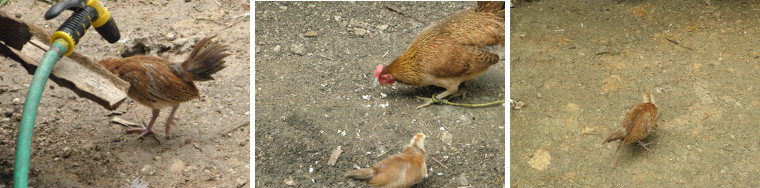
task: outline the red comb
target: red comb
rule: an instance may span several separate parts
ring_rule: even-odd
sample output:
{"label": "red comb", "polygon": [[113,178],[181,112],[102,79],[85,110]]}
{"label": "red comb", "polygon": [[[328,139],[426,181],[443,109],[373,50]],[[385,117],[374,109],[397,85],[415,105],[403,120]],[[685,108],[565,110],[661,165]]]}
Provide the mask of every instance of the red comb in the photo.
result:
{"label": "red comb", "polygon": [[381,64],[380,64],[376,67],[375,71],[376,73],[376,77],[380,78],[379,77],[380,73],[381,73],[384,68],[385,67]]}

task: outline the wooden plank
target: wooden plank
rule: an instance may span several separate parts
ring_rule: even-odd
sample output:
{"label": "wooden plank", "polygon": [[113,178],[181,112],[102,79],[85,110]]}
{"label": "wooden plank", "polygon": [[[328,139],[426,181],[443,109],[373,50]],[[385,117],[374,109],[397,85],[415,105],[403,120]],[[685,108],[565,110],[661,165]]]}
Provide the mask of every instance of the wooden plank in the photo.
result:
{"label": "wooden plank", "polygon": [[[57,62],[52,71],[49,79],[61,86],[73,91],[80,97],[86,98],[110,110],[114,110],[126,99],[129,86],[128,82],[122,80],[108,71],[102,66],[93,61],[88,56],[75,52],[71,56],[62,58]],[[0,39],[0,54],[8,57],[20,63],[30,74],[34,74],[45,52],[49,49],[47,37],[51,36],[45,30],[38,26],[17,19],[5,12],[0,10],[0,29],[0,33],[6,33]],[[26,33],[30,33],[34,36],[30,38],[24,38]],[[23,44],[21,50],[17,48],[19,44]],[[17,30],[14,32],[4,32],[4,31]],[[17,37],[13,35],[22,35]]]}

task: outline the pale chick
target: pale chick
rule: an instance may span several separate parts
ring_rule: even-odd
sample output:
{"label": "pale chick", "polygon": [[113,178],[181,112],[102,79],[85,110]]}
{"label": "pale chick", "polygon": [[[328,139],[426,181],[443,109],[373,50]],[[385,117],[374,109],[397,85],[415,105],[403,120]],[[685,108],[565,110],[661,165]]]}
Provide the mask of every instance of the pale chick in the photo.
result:
{"label": "pale chick", "polygon": [[366,181],[368,185],[377,187],[392,188],[408,188],[415,184],[422,182],[423,179],[427,177],[425,158],[424,140],[426,136],[422,133],[417,133],[411,140],[409,145],[405,147],[404,152],[386,158],[370,168],[366,168],[350,171],[343,177],[361,181]]}

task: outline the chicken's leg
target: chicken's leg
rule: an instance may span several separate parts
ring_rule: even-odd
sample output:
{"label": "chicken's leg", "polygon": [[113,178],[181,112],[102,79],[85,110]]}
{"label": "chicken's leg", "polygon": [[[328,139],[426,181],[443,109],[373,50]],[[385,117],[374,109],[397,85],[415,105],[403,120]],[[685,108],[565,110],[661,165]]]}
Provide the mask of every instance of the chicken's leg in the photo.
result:
{"label": "chicken's leg", "polygon": [[610,165],[611,168],[616,168],[616,162],[619,156],[619,151],[621,147],[622,145],[623,147],[623,141],[621,140],[618,145],[616,150],[615,155]]}
{"label": "chicken's leg", "polygon": [[[448,89],[445,91],[441,93],[436,95],[435,98],[440,100],[452,94],[456,94],[458,90],[459,89],[455,87],[455,89]],[[417,98],[425,102],[425,103],[417,107],[416,109],[420,109],[421,108],[426,107],[434,103],[435,101],[432,100],[432,98],[425,97],[421,97],[417,96]]]}
{"label": "chicken's leg", "polygon": [[148,124],[147,128],[143,125],[142,124],[142,128],[131,129],[127,129],[126,131],[127,133],[138,132],[143,133],[136,138],[139,139],[145,136],[152,134],[152,127],[154,124],[156,120],[159,115],[160,111],[159,109],[153,109],[152,111],[152,115],[153,115],[149,124]]}
{"label": "chicken's leg", "polygon": [[178,104],[174,106],[173,105],[172,110],[167,120],[166,121],[165,129],[167,136],[169,133],[169,131],[172,125],[176,126],[176,123],[175,125],[174,120],[180,120],[174,117],[177,110],[179,106],[179,104]]}
{"label": "chicken's leg", "polygon": [[647,146],[653,143],[653,142],[648,143],[644,143],[640,141],[637,141],[637,145],[638,144],[646,150],[650,152],[651,153],[652,151],[645,146]]}

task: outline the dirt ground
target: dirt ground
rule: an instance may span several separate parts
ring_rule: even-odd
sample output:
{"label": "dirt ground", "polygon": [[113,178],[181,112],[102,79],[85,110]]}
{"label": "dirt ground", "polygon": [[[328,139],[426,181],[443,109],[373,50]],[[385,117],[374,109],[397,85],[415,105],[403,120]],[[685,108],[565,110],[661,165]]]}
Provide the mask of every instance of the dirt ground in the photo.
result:
{"label": "dirt ground", "polygon": [[[511,75],[510,98],[525,102],[527,106],[520,110],[510,110],[511,121],[510,180],[512,187],[534,187],[538,186],[561,187],[629,187],[633,186],[660,187],[757,187],[760,167],[756,159],[760,158],[760,135],[756,134],[759,106],[757,81],[760,68],[760,54],[757,37],[760,33],[760,1],[616,1],[595,0],[591,1],[522,1],[511,9]],[[650,142],[651,153],[635,145],[623,145],[616,170],[608,167],[618,143],[601,144],[608,134],[620,126],[624,115],[632,105],[641,102],[644,93],[653,93],[659,111],[658,126],[655,133],[643,141]]]}
{"label": "dirt ground", "polygon": [[[125,134],[126,127],[110,123],[109,111],[91,101],[78,97],[71,91],[49,81],[43,94],[34,132],[30,171],[30,187],[126,187],[130,185],[147,185],[151,187],[233,187],[250,186],[249,177],[250,126],[245,126],[250,120],[249,94],[250,82],[250,18],[245,16],[251,10],[243,5],[249,1],[224,1],[204,0],[108,1],[100,0],[110,11],[120,29],[123,43],[109,44],[92,29],[75,49],[98,60],[113,57],[120,57],[121,51],[137,40],[143,41],[154,54],[179,62],[186,58],[192,46],[202,37],[218,35],[215,41],[229,45],[232,56],[226,58],[227,68],[215,74],[216,81],[195,82],[201,92],[201,98],[182,104],[177,113],[179,120],[169,136],[164,134],[163,124],[170,109],[164,109],[157,123],[158,136],[135,141],[137,134]],[[5,135],[0,137],[0,187],[10,187],[12,182],[17,129],[28,87],[32,77],[18,63],[0,56],[0,134]],[[43,19],[43,14],[51,5],[41,1],[13,1],[0,9],[21,16],[20,19],[43,26],[51,33],[72,13],[67,12],[55,19],[47,21]],[[150,120],[150,109],[129,100],[113,112],[124,113],[118,117],[137,123]]]}
{"label": "dirt ground", "polygon": [[[415,133],[421,132],[426,134],[427,161],[429,177],[415,187],[453,187],[471,185],[475,187],[503,187],[505,180],[505,105],[477,109],[438,105],[416,110],[416,106],[422,103],[413,96],[429,96],[444,90],[436,87],[414,87],[397,84],[393,87],[373,86],[374,68],[379,64],[388,64],[405,50],[414,38],[424,27],[457,11],[476,6],[473,2],[256,2],[255,11],[255,82],[255,169],[256,187],[284,187],[283,180],[291,176],[299,187],[367,187],[364,183],[342,179],[344,173],[357,167],[368,167],[390,155],[399,153]],[[502,60],[465,87],[467,99],[456,101],[467,103],[484,103],[504,98],[505,64]],[[331,153],[339,145],[343,151],[335,166],[326,165]],[[386,4],[395,6],[421,21],[383,8]],[[444,168],[430,158],[436,158],[449,168]]]}

